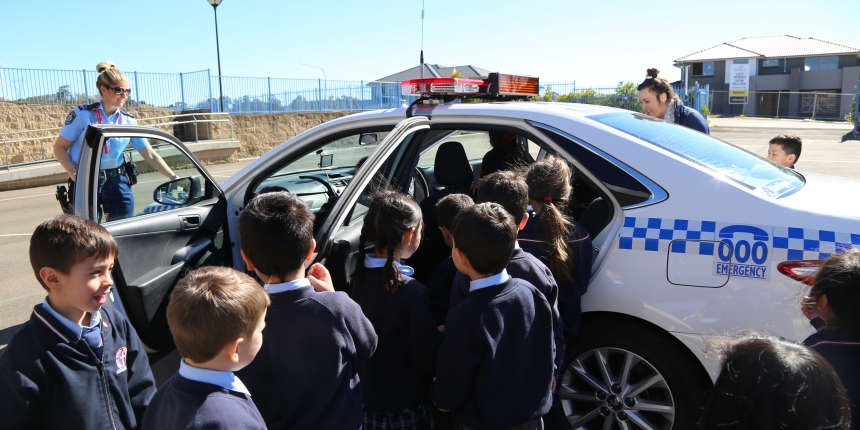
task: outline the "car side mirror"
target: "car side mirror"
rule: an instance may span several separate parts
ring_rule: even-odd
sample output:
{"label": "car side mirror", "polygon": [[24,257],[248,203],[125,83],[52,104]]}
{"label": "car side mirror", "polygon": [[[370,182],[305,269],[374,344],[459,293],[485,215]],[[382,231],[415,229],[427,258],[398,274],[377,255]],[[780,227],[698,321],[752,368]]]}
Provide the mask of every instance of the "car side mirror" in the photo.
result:
{"label": "car side mirror", "polygon": [[378,135],[375,133],[369,133],[365,134],[361,134],[359,140],[359,144],[362,145],[368,145],[377,143],[378,139]]}
{"label": "car side mirror", "polygon": [[193,204],[201,200],[203,196],[201,182],[199,177],[195,176],[173,180],[160,185],[154,190],[153,199],[157,203],[165,205],[188,205]]}

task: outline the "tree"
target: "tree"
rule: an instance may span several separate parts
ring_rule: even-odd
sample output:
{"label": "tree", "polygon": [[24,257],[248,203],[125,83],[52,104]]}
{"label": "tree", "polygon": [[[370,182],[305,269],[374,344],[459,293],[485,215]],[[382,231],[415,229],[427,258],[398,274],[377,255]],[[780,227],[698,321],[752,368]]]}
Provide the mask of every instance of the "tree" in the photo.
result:
{"label": "tree", "polygon": [[451,75],[452,78],[467,78],[459,72],[456,68],[454,68]]}

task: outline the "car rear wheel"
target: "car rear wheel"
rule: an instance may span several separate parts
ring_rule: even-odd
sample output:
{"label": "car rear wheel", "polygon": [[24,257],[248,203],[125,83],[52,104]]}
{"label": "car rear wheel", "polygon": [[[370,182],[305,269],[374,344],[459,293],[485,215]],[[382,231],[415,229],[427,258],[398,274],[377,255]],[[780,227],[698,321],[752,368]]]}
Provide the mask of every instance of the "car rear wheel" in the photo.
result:
{"label": "car rear wheel", "polygon": [[580,333],[568,346],[568,361],[560,389],[560,407],[554,409],[556,427],[564,429],[633,429],[664,430],[693,428],[701,412],[707,383],[695,366],[699,366],[698,361],[690,363],[690,354],[686,353],[664,333],[648,330],[632,324],[612,321],[585,323]]}

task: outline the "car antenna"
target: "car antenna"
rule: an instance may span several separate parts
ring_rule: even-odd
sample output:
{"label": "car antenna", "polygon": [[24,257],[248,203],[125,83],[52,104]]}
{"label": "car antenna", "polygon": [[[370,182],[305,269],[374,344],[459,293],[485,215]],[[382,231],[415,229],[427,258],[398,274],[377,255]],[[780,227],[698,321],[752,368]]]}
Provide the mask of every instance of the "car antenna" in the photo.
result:
{"label": "car antenna", "polygon": [[424,60],[423,51],[424,29],[424,0],[422,0],[421,23],[421,39],[420,60],[421,78],[424,78]]}

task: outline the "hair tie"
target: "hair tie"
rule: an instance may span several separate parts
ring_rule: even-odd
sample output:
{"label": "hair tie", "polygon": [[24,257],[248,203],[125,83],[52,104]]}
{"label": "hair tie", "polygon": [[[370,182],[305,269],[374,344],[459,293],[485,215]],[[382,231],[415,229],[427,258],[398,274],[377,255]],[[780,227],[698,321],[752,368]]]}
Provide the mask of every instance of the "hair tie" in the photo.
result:
{"label": "hair tie", "polygon": [[543,199],[544,202],[551,202],[553,201],[552,197],[548,196]]}

